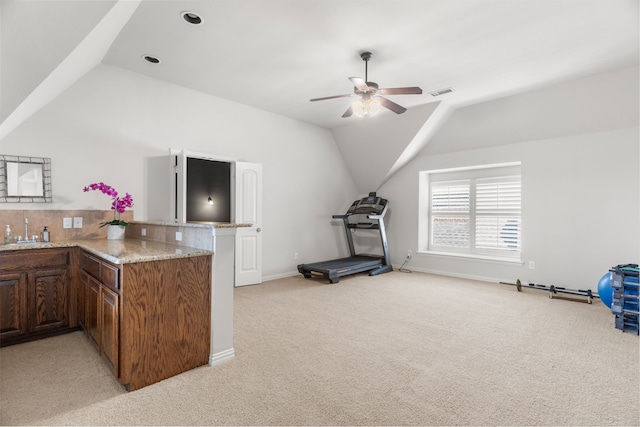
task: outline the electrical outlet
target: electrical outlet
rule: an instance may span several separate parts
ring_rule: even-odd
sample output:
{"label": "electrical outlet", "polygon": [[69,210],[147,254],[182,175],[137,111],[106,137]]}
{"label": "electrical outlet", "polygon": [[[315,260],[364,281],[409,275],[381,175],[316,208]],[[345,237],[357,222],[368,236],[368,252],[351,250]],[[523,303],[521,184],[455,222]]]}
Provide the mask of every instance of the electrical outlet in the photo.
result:
{"label": "electrical outlet", "polygon": [[141,231],[141,236],[146,236],[146,228],[142,228]]}
{"label": "electrical outlet", "polygon": [[534,261],[529,261],[529,269],[533,269],[532,270],[536,268],[535,263]]}
{"label": "electrical outlet", "polygon": [[175,240],[178,241],[182,241],[182,232],[177,231],[175,235]]}
{"label": "electrical outlet", "polygon": [[73,217],[73,228],[82,228],[83,224],[83,217]]}
{"label": "electrical outlet", "polygon": [[299,259],[299,255],[296,251],[296,253],[294,253],[294,260],[298,260]]}
{"label": "electrical outlet", "polygon": [[68,217],[70,218],[63,218],[63,229],[68,229],[72,228],[72,218]]}
{"label": "electrical outlet", "polygon": [[411,259],[412,257],[412,251],[410,250],[408,250],[407,255],[407,259]]}

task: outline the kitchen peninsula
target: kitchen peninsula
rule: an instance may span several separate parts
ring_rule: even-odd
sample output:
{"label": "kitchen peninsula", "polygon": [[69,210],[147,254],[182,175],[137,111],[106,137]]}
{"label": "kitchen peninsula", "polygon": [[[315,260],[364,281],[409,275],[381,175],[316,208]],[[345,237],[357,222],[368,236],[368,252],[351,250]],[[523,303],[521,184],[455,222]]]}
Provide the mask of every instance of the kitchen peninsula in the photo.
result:
{"label": "kitchen peninsula", "polygon": [[[127,228],[126,239],[118,241],[102,239],[76,240],[47,243],[8,245],[0,246],[0,320],[1,324],[0,343],[6,345],[82,328],[116,378],[129,390],[135,390],[185,371],[211,362],[214,337],[212,331],[212,302],[214,226],[133,222]],[[160,240],[176,237],[176,232],[185,237],[181,243],[193,244],[198,247],[180,245]],[[232,296],[233,283],[218,283],[231,289],[226,293]],[[229,348],[224,359],[233,358],[233,349]],[[232,330],[232,322],[224,327]]]}

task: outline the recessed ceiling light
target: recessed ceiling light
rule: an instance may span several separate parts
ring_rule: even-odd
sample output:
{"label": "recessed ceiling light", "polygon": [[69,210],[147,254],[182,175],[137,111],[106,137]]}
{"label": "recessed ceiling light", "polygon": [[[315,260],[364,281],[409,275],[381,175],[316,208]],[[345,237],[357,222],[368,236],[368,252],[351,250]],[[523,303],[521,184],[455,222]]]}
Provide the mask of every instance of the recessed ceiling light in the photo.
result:
{"label": "recessed ceiling light", "polygon": [[202,18],[197,14],[193,12],[188,11],[184,11],[180,13],[185,22],[195,25],[198,25],[202,23]]}
{"label": "recessed ceiling light", "polygon": [[153,64],[157,64],[161,62],[159,58],[149,55],[143,55],[142,58],[146,61]]}

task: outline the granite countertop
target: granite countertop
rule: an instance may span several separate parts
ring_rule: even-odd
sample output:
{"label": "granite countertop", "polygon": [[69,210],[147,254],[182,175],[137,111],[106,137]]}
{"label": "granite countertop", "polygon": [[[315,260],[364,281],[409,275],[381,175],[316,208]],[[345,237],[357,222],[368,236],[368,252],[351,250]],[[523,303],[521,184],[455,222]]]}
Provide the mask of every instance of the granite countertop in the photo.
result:
{"label": "granite countertop", "polygon": [[46,248],[79,247],[115,264],[120,264],[197,256],[204,255],[213,255],[212,251],[149,240],[133,239],[128,239],[122,240],[110,240],[104,239],[76,240],[31,244],[0,245],[0,252],[15,250],[26,250]]}
{"label": "granite countertop", "polygon": [[129,224],[139,224],[143,225],[146,224],[164,226],[168,226],[190,228],[206,228],[210,227],[219,228],[234,228],[251,227],[253,224],[245,223],[217,222],[193,221],[185,223],[178,223],[162,221],[130,221]]}

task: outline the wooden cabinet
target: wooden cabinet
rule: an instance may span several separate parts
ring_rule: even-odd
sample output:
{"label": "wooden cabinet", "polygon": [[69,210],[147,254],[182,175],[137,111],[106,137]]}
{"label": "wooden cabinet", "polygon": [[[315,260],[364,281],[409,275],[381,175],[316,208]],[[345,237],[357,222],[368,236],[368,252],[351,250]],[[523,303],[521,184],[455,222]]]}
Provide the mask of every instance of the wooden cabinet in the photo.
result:
{"label": "wooden cabinet", "polygon": [[211,314],[212,255],[123,264],[122,275],[120,325],[120,381],[128,390],[132,391],[208,363],[210,350]]}
{"label": "wooden cabinet", "polygon": [[76,296],[76,301],[77,323],[81,328],[86,330],[86,295],[88,283],[88,275],[84,272],[80,270],[77,275]]}
{"label": "wooden cabinet", "polygon": [[85,313],[86,317],[85,322],[86,333],[95,346],[99,351],[100,345],[100,338],[98,322],[99,318],[99,303],[101,288],[101,284],[92,277],[88,276],[87,286],[85,292],[86,292]]}
{"label": "wooden cabinet", "polygon": [[13,338],[26,335],[28,331],[27,324],[28,315],[27,310],[26,273],[16,272],[14,273],[0,273],[0,341],[4,344]]}
{"label": "wooden cabinet", "polygon": [[4,346],[65,332],[76,326],[74,315],[76,311],[70,307],[72,282],[71,266],[73,250],[65,248],[53,248],[51,249],[38,249],[7,251],[0,253],[0,344]]}
{"label": "wooden cabinet", "polygon": [[100,339],[100,353],[103,360],[114,374],[118,373],[119,349],[119,295],[108,288],[103,286],[101,289],[99,304],[100,306],[98,311],[100,315],[99,321]]}
{"label": "wooden cabinet", "polygon": [[29,310],[32,329],[35,332],[62,328],[68,325],[68,318],[69,290],[70,276],[68,267],[42,270],[38,270],[29,276],[28,285],[28,294]]}
{"label": "wooden cabinet", "polygon": [[85,251],[80,251],[79,262],[80,267],[79,278],[78,305],[83,304],[78,310],[79,322],[84,328],[89,339],[94,345],[107,365],[115,376],[119,377],[118,363],[119,359],[119,286],[119,268]]}
{"label": "wooden cabinet", "polygon": [[[81,248],[45,248],[0,251],[0,344],[6,345],[83,328],[105,363],[127,390],[135,390],[208,363],[211,345],[211,306],[212,254],[147,260],[120,264],[112,263]],[[183,255],[176,250],[171,255]]]}
{"label": "wooden cabinet", "polygon": [[107,366],[128,390],[135,390],[208,363],[210,347],[211,279],[212,256],[203,256],[129,263],[117,266],[83,250],[79,254],[80,267],[78,301],[84,300],[84,307],[78,310],[80,323],[84,325],[88,337],[93,342]]}

